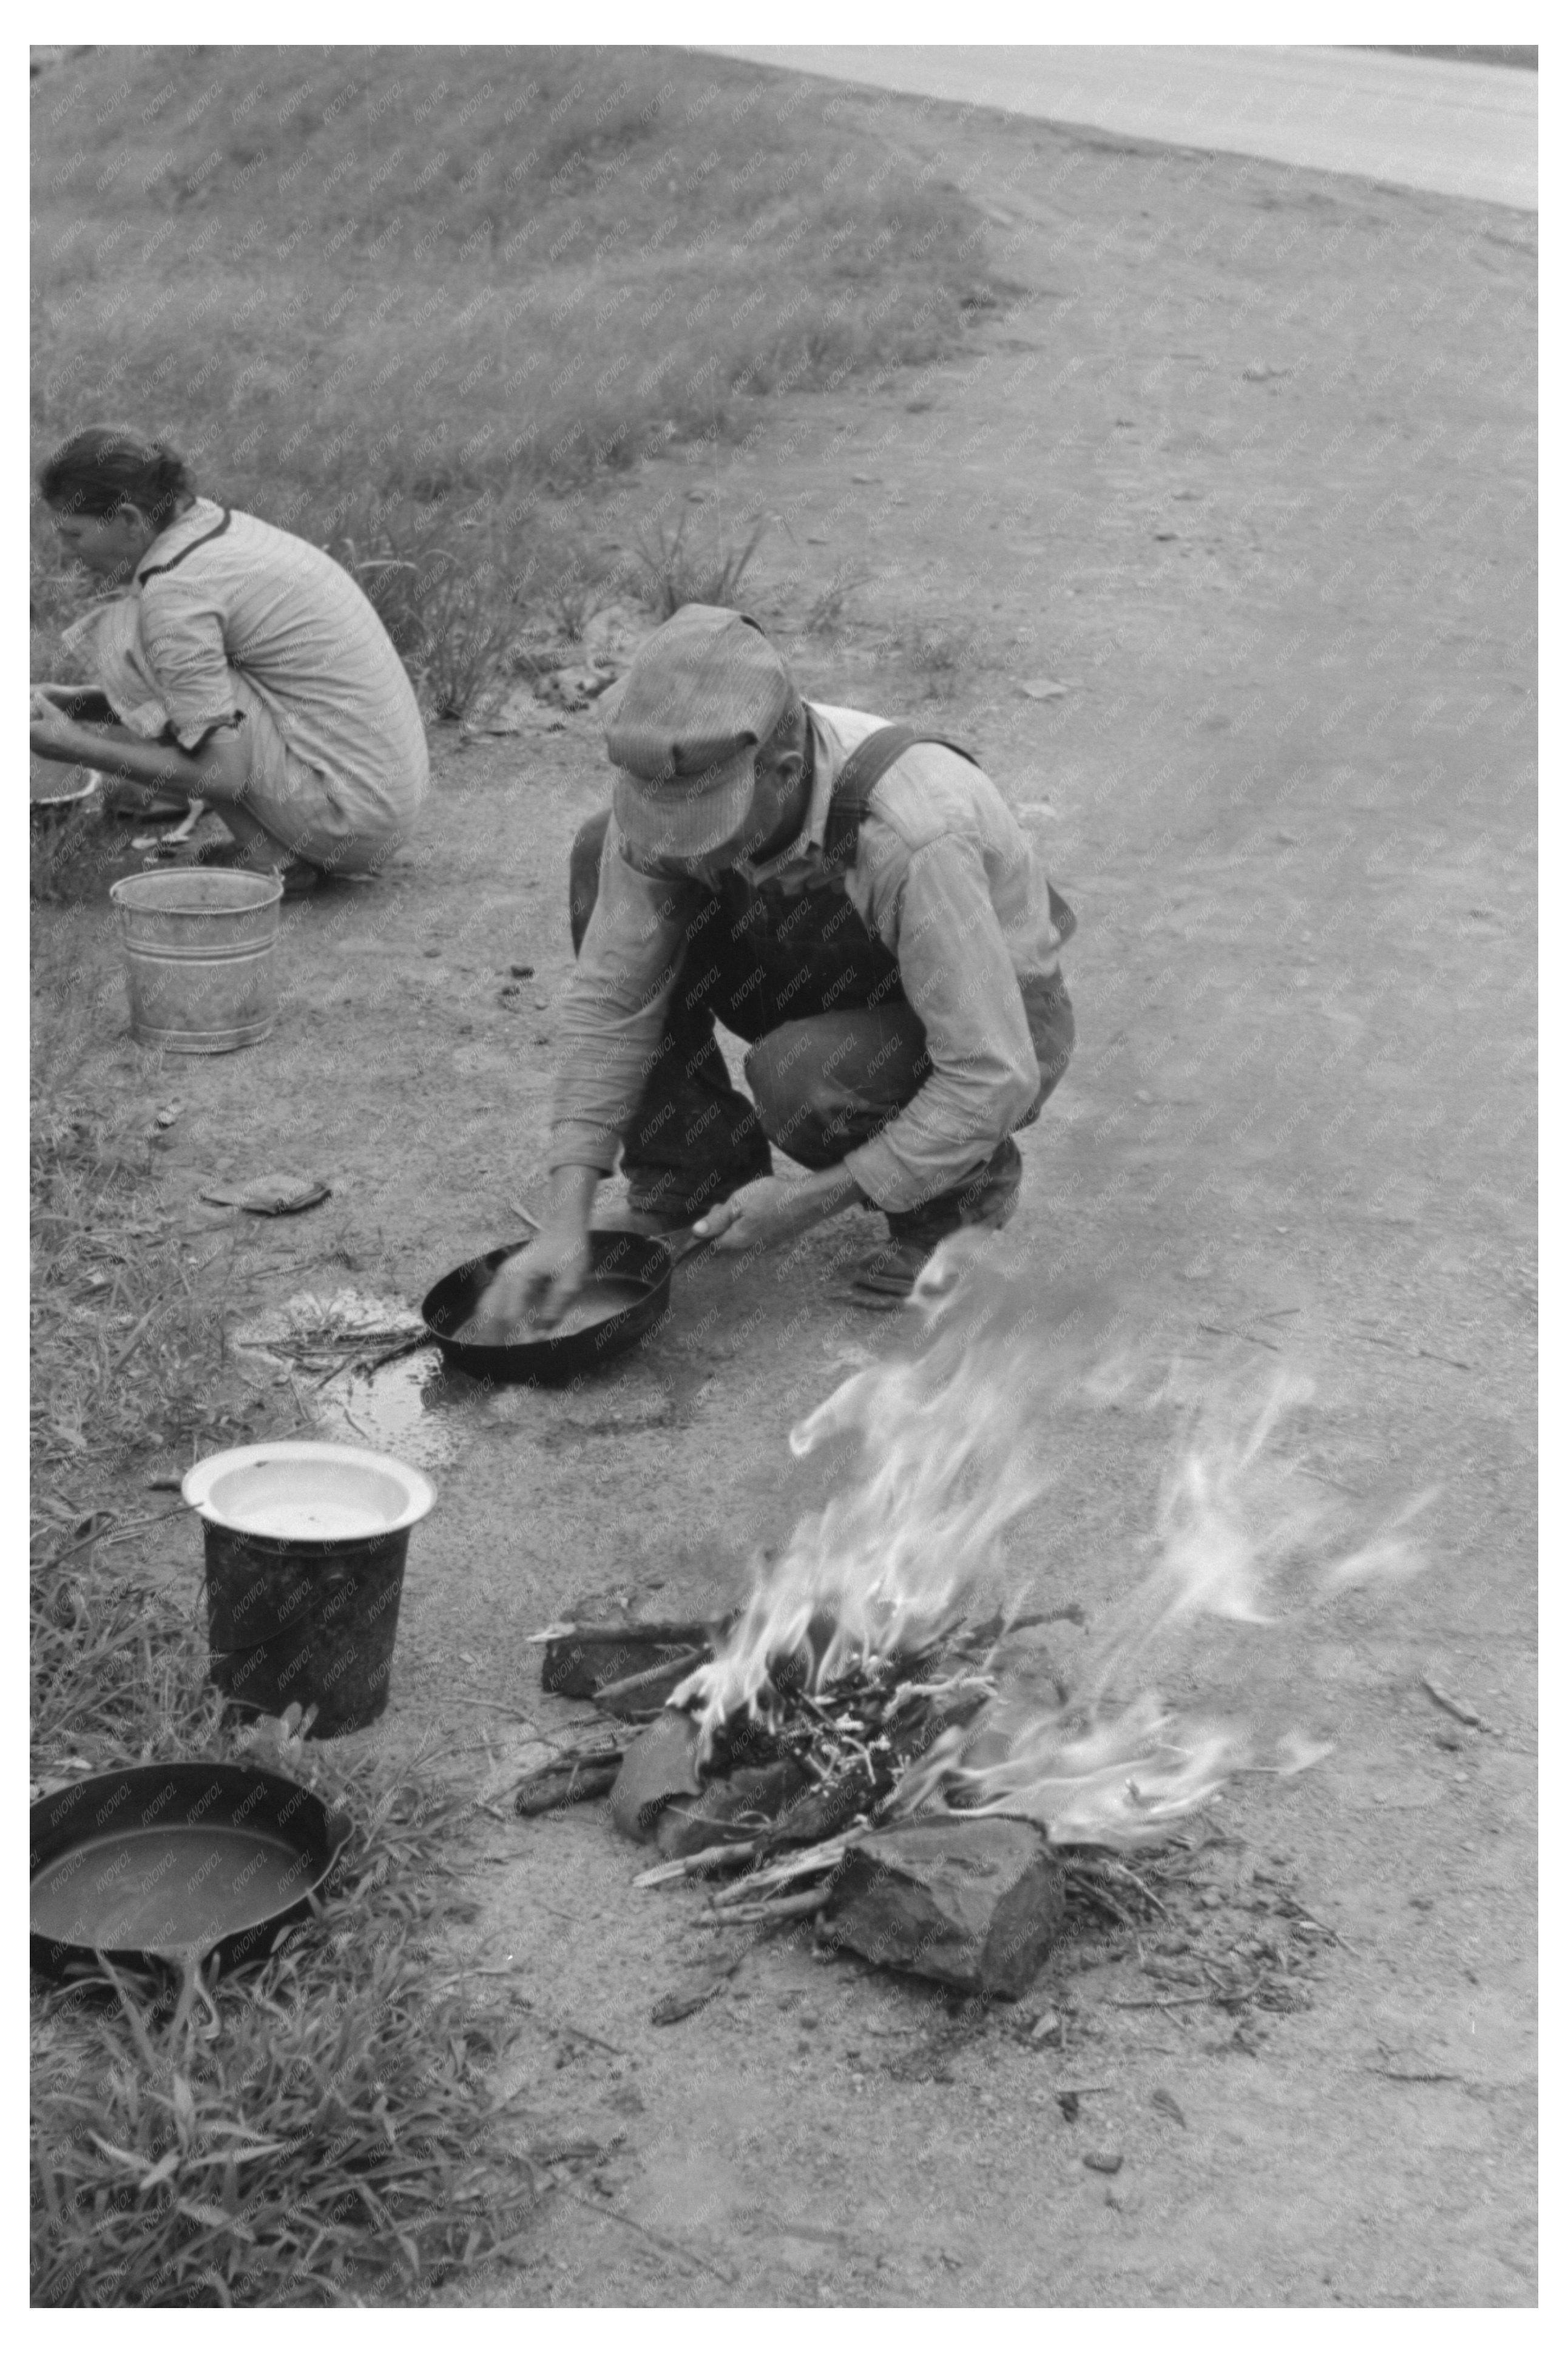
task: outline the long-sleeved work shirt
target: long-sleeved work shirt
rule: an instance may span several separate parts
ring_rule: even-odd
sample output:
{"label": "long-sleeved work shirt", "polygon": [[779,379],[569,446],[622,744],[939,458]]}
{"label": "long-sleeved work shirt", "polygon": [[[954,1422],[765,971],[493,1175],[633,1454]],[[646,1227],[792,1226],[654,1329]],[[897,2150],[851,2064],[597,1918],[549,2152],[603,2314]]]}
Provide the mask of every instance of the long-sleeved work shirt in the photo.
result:
{"label": "long-sleeved work shirt", "polygon": [[343,828],[371,836],[396,831],[410,824],[428,790],[428,750],[412,685],[373,607],[352,577],[321,549],[255,517],[200,497],[163,530],[142,558],[130,591],[93,609],[71,634],[91,650],[99,681],[121,722],[147,740],[165,738],[189,752],[236,713],[235,672],[265,704],[288,750],[318,776]]}
{"label": "long-sleeved work shirt", "polygon": [[[1015,816],[984,772],[942,744],[918,744],[901,755],[874,786],[852,864],[841,878],[829,871],[822,851],[834,782],[856,745],[887,723],[855,710],[807,704],[816,760],[807,822],[796,842],[764,864],[739,863],[744,879],[792,890],[844,890],[867,927],[896,956],[903,995],[924,1026],[931,1072],[914,1097],[875,1138],[846,1154],[844,1166],[869,1200],[883,1210],[908,1210],[955,1185],[1031,1112],[1042,1083],[1020,985],[1058,972],[1060,938],[1051,920],[1047,878]],[[556,1083],[550,1163],[610,1170],[662,1035],[687,929],[705,896],[701,880],[677,860],[635,862],[613,817],[604,845],[598,897],[563,1006],[563,1055]]]}

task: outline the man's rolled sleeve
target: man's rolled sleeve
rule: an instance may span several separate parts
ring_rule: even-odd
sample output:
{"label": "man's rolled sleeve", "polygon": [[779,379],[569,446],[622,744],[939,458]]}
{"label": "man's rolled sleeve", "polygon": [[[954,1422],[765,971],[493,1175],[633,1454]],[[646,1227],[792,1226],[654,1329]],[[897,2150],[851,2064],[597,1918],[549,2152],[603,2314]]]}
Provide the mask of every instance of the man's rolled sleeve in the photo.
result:
{"label": "man's rolled sleeve", "polygon": [[639,872],[626,860],[618,829],[611,819],[601,860],[598,895],[562,1006],[562,1055],[556,1081],[550,1144],[550,1166],[583,1165],[608,1172],[646,1085],[647,1071],[663,1037],[666,1007],[678,974],[696,886],[685,879]]}
{"label": "man's rolled sleeve", "polygon": [[884,1210],[905,1211],[952,1188],[1026,1117],[1039,1093],[1040,1074],[1016,974],[992,899],[979,846],[960,836],[945,836],[911,856],[899,899],[895,946],[904,996],[923,1024],[932,1071],[912,1101],[871,1141],[846,1155],[845,1166],[871,1201]]}

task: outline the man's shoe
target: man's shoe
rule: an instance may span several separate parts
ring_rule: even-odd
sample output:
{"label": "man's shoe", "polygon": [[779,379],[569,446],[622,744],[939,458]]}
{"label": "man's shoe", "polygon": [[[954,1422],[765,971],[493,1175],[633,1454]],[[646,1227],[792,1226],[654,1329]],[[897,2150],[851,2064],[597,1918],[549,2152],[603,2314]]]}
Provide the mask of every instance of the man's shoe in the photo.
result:
{"label": "man's shoe", "polygon": [[994,1231],[1005,1225],[1016,1212],[1021,1185],[1022,1159],[1016,1143],[1008,1136],[962,1187],[917,1210],[888,1214],[889,1240],[850,1269],[847,1296],[858,1304],[875,1307],[895,1305],[908,1298],[934,1251],[948,1238],[963,1230]]}
{"label": "man's shoe", "polygon": [[854,1304],[872,1310],[889,1311],[906,1303],[932,1251],[917,1242],[890,1240],[852,1264],[847,1271],[847,1284],[839,1295]]}

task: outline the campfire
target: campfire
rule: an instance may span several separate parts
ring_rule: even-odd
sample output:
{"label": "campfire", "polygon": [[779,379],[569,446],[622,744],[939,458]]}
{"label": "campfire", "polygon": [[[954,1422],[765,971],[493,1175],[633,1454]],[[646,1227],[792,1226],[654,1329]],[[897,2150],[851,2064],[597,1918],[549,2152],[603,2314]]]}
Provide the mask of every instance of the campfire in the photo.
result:
{"label": "campfire", "polygon": [[1155,1648],[1207,1618],[1268,1630],[1301,1585],[1320,1591],[1419,1566],[1401,1513],[1370,1543],[1344,1550],[1330,1507],[1278,1440],[1311,1392],[1304,1379],[1279,1376],[1260,1397],[1221,1388],[1197,1399],[1159,1493],[1150,1564],[1110,1609],[1066,1683],[1041,1662],[1037,1632],[1050,1619],[1024,1609],[1029,1567],[1051,1558],[1052,1431],[1069,1394],[1091,1403],[1137,1403],[1135,1377],[1109,1354],[1107,1312],[1091,1299],[1044,1303],[1016,1272],[992,1262],[943,1265],[940,1255],[915,1301],[925,1328],[916,1356],[861,1366],[790,1434],[796,1455],[840,1443],[848,1472],[755,1581],[739,1617],[712,1624],[546,1630],[545,1687],[589,1697],[627,1728],[621,1738],[563,1757],[518,1792],[524,1813],[608,1791],[616,1827],[660,1852],[637,1885],[721,1877],[713,1910],[735,1924],[816,1918],[823,1940],[987,1996],[1022,1993],[1060,1929],[1068,1872],[1140,1883],[1118,1855],[1165,1841],[1237,1771],[1297,1773],[1329,1749],[1291,1725],[1268,1738],[1254,1723],[1171,1709],[1145,1679]]}

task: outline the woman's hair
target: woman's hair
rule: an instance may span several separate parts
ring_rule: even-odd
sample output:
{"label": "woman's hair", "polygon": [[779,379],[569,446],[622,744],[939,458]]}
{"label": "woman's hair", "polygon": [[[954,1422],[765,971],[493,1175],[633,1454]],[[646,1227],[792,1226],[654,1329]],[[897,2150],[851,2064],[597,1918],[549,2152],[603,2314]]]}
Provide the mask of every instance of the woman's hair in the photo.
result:
{"label": "woman's hair", "polygon": [[43,501],[53,509],[108,519],[126,505],[133,506],[153,522],[166,523],[181,501],[196,495],[195,477],[184,459],[163,442],[148,439],[127,427],[94,425],[78,433],[48,457],[39,474]]}

